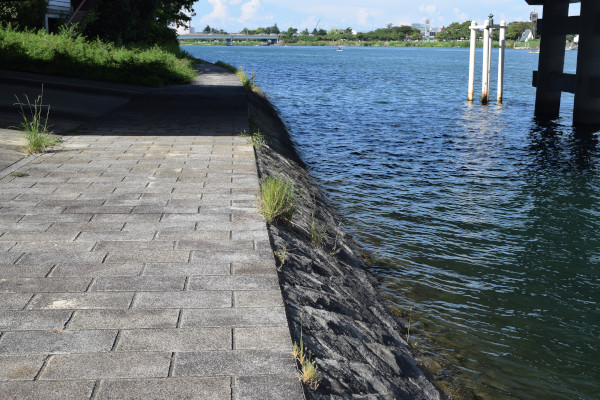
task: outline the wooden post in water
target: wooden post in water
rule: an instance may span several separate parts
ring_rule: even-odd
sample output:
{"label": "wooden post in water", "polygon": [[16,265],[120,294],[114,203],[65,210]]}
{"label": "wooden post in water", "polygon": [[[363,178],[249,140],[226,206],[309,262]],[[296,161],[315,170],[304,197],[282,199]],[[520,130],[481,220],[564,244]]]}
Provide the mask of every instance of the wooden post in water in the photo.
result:
{"label": "wooden post in water", "polygon": [[505,21],[501,21],[500,26],[499,49],[498,74],[497,102],[502,104],[503,98],[503,91],[504,69],[504,60],[506,40],[506,26],[507,26]]}
{"label": "wooden post in water", "polygon": [[577,64],[577,80],[575,88],[574,111],[573,120],[575,125],[600,125],[600,29],[598,29],[598,17],[600,14],[600,3],[596,0],[583,0],[581,3],[581,14],[580,35]]}
{"label": "wooden post in water", "polygon": [[475,72],[476,50],[476,38],[477,32],[476,28],[477,24],[476,21],[472,21],[470,29],[470,53],[469,70],[468,93],[468,101],[473,103],[474,97],[474,92]]}
{"label": "wooden post in water", "polygon": [[488,104],[489,100],[489,79],[490,75],[489,71],[490,65],[490,56],[489,39],[490,35],[489,24],[489,20],[485,20],[483,30],[484,34],[483,41],[483,55],[482,78],[482,89],[481,104]]}

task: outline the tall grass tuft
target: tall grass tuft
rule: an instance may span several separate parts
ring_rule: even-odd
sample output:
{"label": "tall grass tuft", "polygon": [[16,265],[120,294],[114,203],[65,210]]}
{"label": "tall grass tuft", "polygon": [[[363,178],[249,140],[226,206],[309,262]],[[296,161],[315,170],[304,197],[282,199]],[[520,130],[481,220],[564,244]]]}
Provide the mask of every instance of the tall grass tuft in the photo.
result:
{"label": "tall grass tuft", "polygon": [[[51,132],[49,129],[48,120],[51,106],[43,104],[43,87],[40,95],[36,98],[32,104],[28,96],[24,95],[26,103],[21,101],[18,96],[14,95],[17,100],[17,104],[20,108],[20,112],[22,117],[22,121],[19,127],[25,132],[28,145],[28,152],[33,153],[43,152],[48,147],[59,142],[60,140],[51,136]],[[44,108],[47,108],[44,114]]]}
{"label": "tall grass tuft", "polygon": [[283,180],[270,176],[260,183],[260,204],[259,211],[265,218],[267,222],[272,223],[278,221],[286,223],[290,222],[295,211],[295,203],[293,182]]}
{"label": "tall grass tuft", "polygon": [[61,28],[58,34],[46,34],[44,30],[32,31],[19,31],[9,25],[0,25],[0,69],[5,69],[83,78],[89,79],[159,87],[168,84],[189,83],[195,78],[196,72],[191,59],[178,49],[168,49],[157,46],[132,48],[120,47],[112,43],[106,43],[99,40],[90,40],[79,34],[72,28]]}

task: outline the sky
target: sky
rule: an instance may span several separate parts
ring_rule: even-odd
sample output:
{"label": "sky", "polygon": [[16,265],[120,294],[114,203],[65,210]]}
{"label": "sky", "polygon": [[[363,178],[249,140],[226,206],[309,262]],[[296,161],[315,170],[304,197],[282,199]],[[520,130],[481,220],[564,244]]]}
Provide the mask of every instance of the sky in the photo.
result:
{"label": "sky", "polygon": [[[442,27],[454,22],[461,22],[472,20],[482,23],[490,13],[494,14],[494,21],[529,21],[530,12],[537,10],[541,18],[542,14],[542,6],[532,7],[523,0],[368,0],[205,0],[194,3],[195,15],[192,20],[192,25],[198,32],[208,25],[231,33],[240,31],[245,27],[252,29],[277,24],[280,30],[286,30],[290,27],[312,30],[316,27],[328,30],[332,28],[344,29],[350,27],[357,31],[362,32],[385,27],[389,22],[396,26],[423,23],[429,18],[432,27]],[[578,7],[572,6],[571,14],[578,15]]]}

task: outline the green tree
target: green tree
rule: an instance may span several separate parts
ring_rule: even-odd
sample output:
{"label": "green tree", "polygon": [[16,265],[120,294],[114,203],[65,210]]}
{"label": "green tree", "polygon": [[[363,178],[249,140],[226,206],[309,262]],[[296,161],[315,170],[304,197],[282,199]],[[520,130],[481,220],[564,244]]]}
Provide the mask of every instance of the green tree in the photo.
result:
{"label": "green tree", "polygon": [[204,28],[203,33],[210,34],[212,32],[212,28],[208,25]]}
{"label": "green tree", "polygon": [[92,16],[88,21],[84,29],[84,33],[91,37],[98,37],[102,39],[118,43],[144,43],[148,44],[163,43],[176,43],[176,34],[172,26],[175,24],[186,27],[194,14],[193,7],[194,0],[147,0],[143,1],[129,0],[98,0],[96,8]]}
{"label": "green tree", "polygon": [[470,38],[470,29],[471,21],[467,21],[461,24],[457,22],[452,23],[447,27],[443,28],[441,32],[437,33],[435,36],[437,40],[448,41],[454,41],[466,39]]}
{"label": "green tree", "polygon": [[512,22],[508,24],[506,31],[506,38],[509,40],[519,40],[522,35],[526,29],[531,29],[531,22]]}
{"label": "green tree", "polygon": [[0,23],[10,23],[11,25],[20,29],[31,29],[42,28],[44,25],[44,18],[49,0],[22,0],[20,1],[0,1]]}

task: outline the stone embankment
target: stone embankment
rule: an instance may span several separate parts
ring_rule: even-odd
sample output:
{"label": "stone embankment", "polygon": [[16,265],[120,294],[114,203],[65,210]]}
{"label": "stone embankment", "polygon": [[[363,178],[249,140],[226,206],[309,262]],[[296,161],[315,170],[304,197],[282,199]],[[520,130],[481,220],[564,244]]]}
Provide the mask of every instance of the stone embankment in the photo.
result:
{"label": "stone embankment", "polygon": [[[298,343],[302,331],[304,345],[313,355],[321,374],[321,383],[316,391],[305,389],[307,399],[441,399],[445,397],[418,366],[406,342],[400,334],[397,323],[379,297],[375,278],[369,273],[352,240],[340,227],[339,219],[311,177],[295,150],[285,125],[270,102],[253,92],[249,96],[249,111],[251,122],[265,136],[267,144],[256,150],[261,178],[271,175],[293,181],[297,206],[290,225],[269,225],[269,231],[273,249],[280,252],[286,247],[287,256],[283,264],[279,263],[279,276],[293,339]],[[322,245],[312,245],[310,237],[310,226],[313,222],[326,228],[326,235]]]}

